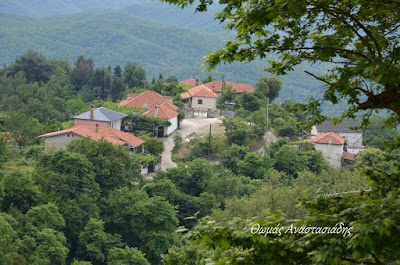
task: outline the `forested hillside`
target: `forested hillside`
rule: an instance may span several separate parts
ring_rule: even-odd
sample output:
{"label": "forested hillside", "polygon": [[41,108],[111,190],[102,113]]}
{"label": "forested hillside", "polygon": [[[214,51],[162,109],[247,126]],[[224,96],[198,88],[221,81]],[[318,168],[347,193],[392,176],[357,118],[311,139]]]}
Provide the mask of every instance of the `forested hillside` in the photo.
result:
{"label": "forested hillside", "polygon": [[7,0],[0,0],[0,8],[1,12],[15,14],[31,16],[36,17],[43,16],[47,16],[57,14],[66,14],[80,12],[85,11],[89,11],[105,9],[117,9],[133,3],[138,2],[139,1],[127,0],[87,0],[83,1],[75,0],[15,0],[11,1]]}
{"label": "forested hillside", "polygon": [[[146,69],[149,77],[162,73],[166,76],[174,75],[181,79],[193,76],[204,78],[209,74],[204,73],[201,66],[205,56],[209,53],[223,46],[224,42],[232,37],[213,19],[213,14],[219,10],[217,5],[210,13],[194,14],[194,8],[182,11],[178,8],[158,3],[143,1],[137,1],[127,7],[121,7],[121,11],[82,13],[36,18],[6,14],[0,14],[0,24],[4,26],[0,30],[0,65],[9,64],[18,56],[30,50],[38,51],[51,59],[68,58],[72,60],[83,54],[92,58],[97,66],[123,65],[128,61],[135,61]],[[299,101],[304,101],[311,95],[319,95],[323,84],[304,73],[304,69],[318,74],[326,70],[326,67],[303,65],[282,78],[285,82],[280,98],[287,99],[293,92],[293,98]],[[220,80],[223,73],[226,80],[249,82],[253,84],[263,75],[269,75],[263,70],[267,65],[265,60],[247,64],[223,65],[211,73]],[[47,14],[57,13],[50,10],[51,5],[46,5]],[[14,13],[9,9],[4,8],[2,12]],[[21,7],[18,14],[26,14]]]}

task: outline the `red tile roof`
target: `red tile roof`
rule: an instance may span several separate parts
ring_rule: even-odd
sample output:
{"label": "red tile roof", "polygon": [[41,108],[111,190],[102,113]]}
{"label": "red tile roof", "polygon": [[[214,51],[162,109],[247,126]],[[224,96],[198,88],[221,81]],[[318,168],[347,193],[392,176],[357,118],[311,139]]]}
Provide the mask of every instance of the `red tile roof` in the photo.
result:
{"label": "red tile roof", "polygon": [[184,92],[180,94],[182,99],[187,99],[191,97],[192,96],[188,93],[190,92]]}
{"label": "red tile roof", "polygon": [[199,85],[190,89],[186,92],[181,93],[181,97],[182,99],[186,99],[192,97],[201,97],[216,98],[218,97],[216,93],[215,93],[209,88],[202,84],[200,85]]}
{"label": "red tile roof", "polygon": [[187,78],[187,79],[180,81],[179,84],[193,86],[195,86],[201,83],[194,78]]}
{"label": "red tile roof", "polygon": [[135,146],[141,146],[145,141],[131,134],[115,129],[111,127],[98,125],[98,126],[91,124],[77,124],[69,128],[62,130],[41,135],[40,137],[45,137],[43,138],[60,135],[68,133],[74,133],[80,136],[85,137],[89,137],[96,141],[103,139],[110,142],[115,145],[120,145],[131,144]]}
{"label": "red tile roof", "polygon": [[143,109],[148,109],[147,116],[152,115],[149,113],[154,113],[155,106],[159,106],[159,113],[158,117],[164,119],[170,119],[175,117],[180,114],[176,111],[178,107],[169,102],[171,97],[164,97],[154,91],[148,90],[140,94],[132,94],[131,93],[132,97],[122,101],[117,105],[121,105],[119,106],[125,105],[129,107],[137,107]]}
{"label": "red tile roof", "polygon": [[145,116],[156,117],[163,119],[170,119],[175,117],[179,115],[172,107],[168,102],[165,103],[159,106],[157,106],[158,108],[158,112],[156,116],[155,113],[155,108],[144,113]]}
{"label": "red tile roof", "polygon": [[[227,86],[231,86],[232,90],[233,91],[239,94],[244,93],[250,93],[255,91],[255,88],[249,84],[245,83],[236,83],[229,81],[225,81],[225,87]],[[222,93],[223,91],[222,87],[223,85],[222,81],[215,80],[204,84],[206,86],[210,88],[216,93]]]}
{"label": "red tile roof", "polygon": [[314,139],[307,139],[307,141],[315,143],[324,144],[343,145],[345,142],[345,138],[342,137],[335,133],[331,132],[316,136],[318,137],[312,138]]}
{"label": "red tile roof", "polygon": [[344,159],[354,161],[355,159],[355,154],[347,152],[343,152],[343,155],[342,156]]}

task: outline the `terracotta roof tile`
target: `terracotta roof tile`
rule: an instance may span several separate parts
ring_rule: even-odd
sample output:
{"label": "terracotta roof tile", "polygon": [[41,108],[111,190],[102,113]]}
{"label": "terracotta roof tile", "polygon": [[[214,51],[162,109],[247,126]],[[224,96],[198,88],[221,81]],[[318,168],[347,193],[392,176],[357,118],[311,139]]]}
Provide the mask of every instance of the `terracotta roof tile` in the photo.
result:
{"label": "terracotta roof tile", "polygon": [[192,96],[188,93],[190,92],[184,92],[180,94],[182,99],[187,99],[191,97]]}
{"label": "terracotta roof tile", "polygon": [[158,112],[157,116],[155,114],[155,108],[144,113],[145,116],[156,117],[161,118],[162,119],[170,119],[175,117],[179,115],[172,107],[170,103],[169,105],[168,102],[165,103],[159,106],[157,106],[158,108]]}
{"label": "terracotta roof tile", "polygon": [[[201,97],[216,98],[218,97],[216,93],[215,93],[209,88],[202,84],[188,90],[187,92],[190,96],[191,97]],[[188,95],[184,93],[181,94],[182,99],[188,98],[187,97]]]}
{"label": "terracotta roof tile", "polygon": [[355,159],[355,154],[347,152],[343,152],[343,155],[342,156],[344,159],[354,161]]}
{"label": "terracotta roof tile", "polygon": [[319,135],[316,137],[311,139],[307,139],[307,141],[315,143],[324,144],[343,145],[345,142],[345,138],[344,138],[333,132],[329,132],[321,135]]}
{"label": "terracotta roof tile", "polygon": [[[249,84],[245,83],[236,83],[229,81],[225,81],[225,87],[227,86],[231,86],[233,91],[239,94],[244,93],[250,93],[255,91],[255,88]],[[223,85],[222,81],[221,81],[216,80],[203,84],[213,90],[216,93],[222,93],[223,91],[222,87]]]}
{"label": "terracotta roof tile", "polygon": [[125,105],[129,107],[135,107],[148,110],[147,115],[152,115],[148,113],[153,113],[156,105],[160,108],[162,108],[161,111],[165,114],[157,116],[163,119],[170,119],[179,115],[177,111],[178,107],[168,101],[170,97],[164,97],[154,91],[148,90],[131,98],[120,102],[119,104],[120,106]]}
{"label": "terracotta roof tile", "polygon": [[199,81],[194,78],[187,78],[187,79],[180,81],[179,84],[192,86],[196,86],[196,85],[200,84]]}
{"label": "terracotta roof tile", "polygon": [[60,135],[68,133],[74,133],[80,136],[85,137],[89,137],[96,141],[103,139],[108,141],[115,145],[120,145],[131,144],[135,146],[141,146],[145,141],[129,133],[124,132],[107,126],[103,126],[99,125],[98,127],[92,124],[77,124],[69,128],[62,130],[41,135],[40,137],[45,137],[43,138]]}

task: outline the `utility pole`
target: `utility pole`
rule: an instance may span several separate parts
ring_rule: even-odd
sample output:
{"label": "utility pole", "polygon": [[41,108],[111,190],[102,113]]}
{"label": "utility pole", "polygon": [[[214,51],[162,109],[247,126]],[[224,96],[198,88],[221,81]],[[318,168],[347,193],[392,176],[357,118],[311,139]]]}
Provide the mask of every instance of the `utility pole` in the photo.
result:
{"label": "utility pole", "polygon": [[210,124],[209,131],[209,137],[208,152],[208,158],[210,158],[210,153],[211,149],[210,151],[211,147],[211,134],[212,124]]}
{"label": "utility pole", "polygon": [[224,80],[224,76],[222,73],[222,85],[221,83],[222,89],[221,87],[222,90],[222,94],[224,91],[225,81]]}

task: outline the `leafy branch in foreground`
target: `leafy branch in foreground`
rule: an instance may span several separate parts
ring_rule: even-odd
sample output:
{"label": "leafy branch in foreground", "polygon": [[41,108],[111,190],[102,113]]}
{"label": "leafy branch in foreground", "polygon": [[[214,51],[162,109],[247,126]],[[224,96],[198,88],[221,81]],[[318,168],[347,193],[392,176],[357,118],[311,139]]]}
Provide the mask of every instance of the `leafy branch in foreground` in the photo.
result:
{"label": "leafy branch in foreground", "polygon": [[[226,28],[237,32],[235,39],[227,42],[225,48],[208,55],[205,63],[210,70],[222,63],[243,62],[254,61],[257,57],[264,58],[269,54],[280,54],[279,60],[271,61],[269,71],[276,74],[285,74],[295,66],[303,62],[316,63],[327,63],[333,67],[322,77],[310,72],[306,73],[323,82],[327,88],[323,98],[335,104],[344,99],[350,106],[343,116],[353,117],[357,111],[385,109],[393,111],[398,120],[400,113],[400,59],[399,38],[400,18],[397,13],[400,8],[400,1],[360,0],[284,0],[280,1],[270,0],[263,1],[245,0],[219,0],[224,9],[216,15],[216,19],[226,24]],[[196,11],[205,12],[214,1],[200,0]],[[183,7],[195,3],[191,0],[161,0]],[[319,110],[321,102],[313,100],[309,110],[320,119]]]}

